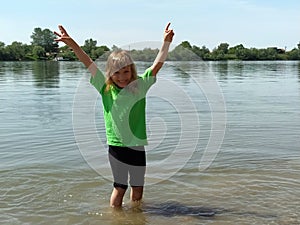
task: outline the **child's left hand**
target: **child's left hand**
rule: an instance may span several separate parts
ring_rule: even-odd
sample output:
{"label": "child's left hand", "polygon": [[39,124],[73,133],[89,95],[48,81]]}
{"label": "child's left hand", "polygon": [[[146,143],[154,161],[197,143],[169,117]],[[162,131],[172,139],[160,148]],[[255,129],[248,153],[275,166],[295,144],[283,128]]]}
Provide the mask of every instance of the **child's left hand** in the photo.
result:
{"label": "child's left hand", "polygon": [[165,29],[164,36],[164,41],[168,42],[172,42],[174,34],[173,29],[169,29],[169,27],[171,23],[168,23]]}

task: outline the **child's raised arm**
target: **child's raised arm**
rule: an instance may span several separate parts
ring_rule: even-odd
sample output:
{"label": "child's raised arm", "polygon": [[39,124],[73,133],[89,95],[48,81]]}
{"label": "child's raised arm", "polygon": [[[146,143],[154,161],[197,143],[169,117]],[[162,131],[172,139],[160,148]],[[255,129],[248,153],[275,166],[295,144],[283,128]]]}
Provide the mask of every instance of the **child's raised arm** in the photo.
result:
{"label": "child's raised arm", "polygon": [[174,34],[173,29],[169,29],[170,23],[168,23],[165,29],[164,34],[164,41],[162,46],[152,66],[151,67],[152,71],[152,75],[155,76],[161,68],[168,55],[169,47],[173,39]]}
{"label": "child's raised arm", "polygon": [[65,29],[62,25],[59,25],[58,27],[60,31],[60,33],[59,33],[55,31],[54,32],[58,37],[58,38],[54,40],[58,42],[63,42],[71,48],[72,48],[75,54],[82,63],[88,68],[92,75],[94,77],[97,71],[97,67],[95,63],[93,61],[84,51],[68,34]]}

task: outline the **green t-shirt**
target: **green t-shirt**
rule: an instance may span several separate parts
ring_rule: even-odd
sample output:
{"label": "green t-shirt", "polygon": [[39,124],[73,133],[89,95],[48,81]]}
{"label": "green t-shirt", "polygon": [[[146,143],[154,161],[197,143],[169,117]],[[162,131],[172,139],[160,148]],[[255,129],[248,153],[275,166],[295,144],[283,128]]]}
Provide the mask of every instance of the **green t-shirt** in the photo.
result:
{"label": "green t-shirt", "polygon": [[114,85],[111,85],[108,91],[105,90],[106,88],[105,78],[102,72],[98,70],[95,76],[91,78],[90,82],[98,91],[102,95],[103,110],[106,130],[107,144],[115,146],[142,146],[147,144],[145,109],[146,105],[146,94],[150,87],[154,84],[156,80],[155,76],[152,76],[152,71],[149,67],[140,77],[139,75],[138,79],[132,82],[126,87],[121,89]]}

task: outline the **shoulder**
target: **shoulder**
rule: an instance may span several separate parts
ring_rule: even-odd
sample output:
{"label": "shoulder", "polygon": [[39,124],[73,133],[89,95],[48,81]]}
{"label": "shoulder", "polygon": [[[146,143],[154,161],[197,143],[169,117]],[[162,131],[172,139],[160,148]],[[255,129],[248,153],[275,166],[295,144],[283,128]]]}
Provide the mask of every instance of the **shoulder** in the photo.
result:
{"label": "shoulder", "polygon": [[150,86],[156,82],[156,76],[153,75],[153,72],[151,67],[150,67],[146,69],[143,74],[139,75],[138,78],[138,83],[143,86],[142,87],[146,88],[146,90],[148,90]]}
{"label": "shoulder", "polygon": [[150,67],[146,69],[143,74],[139,75],[140,78],[145,78],[154,77],[152,68]]}

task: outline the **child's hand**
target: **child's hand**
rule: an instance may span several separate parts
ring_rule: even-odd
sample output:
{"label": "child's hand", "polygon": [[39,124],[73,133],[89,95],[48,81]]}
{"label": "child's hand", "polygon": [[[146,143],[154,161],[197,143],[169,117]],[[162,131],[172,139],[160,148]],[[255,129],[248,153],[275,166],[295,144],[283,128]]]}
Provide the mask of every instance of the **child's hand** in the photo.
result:
{"label": "child's hand", "polygon": [[63,42],[68,45],[71,43],[72,39],[68,34],[62,25],[59,25],[58,27],[61,33],[59,33],[55,31],[54,30],[54,35],[55,33],[58,37],[59,38],[55,39],[55,41],[60,42],[60,41]]}
{"label": "child's hand", "polygon": [[165,29],[164,36],[164,41],[168,42],[172,42],[172,41],[174,34],[173,29],[169,29],[169,27],[171,23],[168,23]]}

